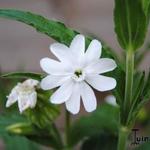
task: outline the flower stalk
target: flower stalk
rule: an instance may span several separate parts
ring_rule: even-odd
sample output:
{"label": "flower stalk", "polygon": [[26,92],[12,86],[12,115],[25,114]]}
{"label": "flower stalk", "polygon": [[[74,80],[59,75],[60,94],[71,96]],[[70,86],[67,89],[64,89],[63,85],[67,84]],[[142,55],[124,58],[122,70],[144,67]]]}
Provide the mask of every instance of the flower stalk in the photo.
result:
{"label": "flower stalk", "polygon": [[65,115],[65,144],[66,142],[65,146],[65,150],[71,150],[71,148],[69,144],[69,136],[70,132],[69,134],[70,130],[70,119],[71,121],[70,117],[70,113],[66,110]]}

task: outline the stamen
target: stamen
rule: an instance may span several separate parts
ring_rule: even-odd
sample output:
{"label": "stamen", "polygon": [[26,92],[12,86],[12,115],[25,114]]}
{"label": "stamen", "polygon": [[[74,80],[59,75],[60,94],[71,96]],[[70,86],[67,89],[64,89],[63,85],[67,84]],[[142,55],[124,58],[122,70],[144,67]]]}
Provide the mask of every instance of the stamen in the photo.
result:
{"label": "stamen", "polygon": [[82,71],[80,70],[76,70],[74,74],[75,74],[79,79],[81,75],[82,77]]}

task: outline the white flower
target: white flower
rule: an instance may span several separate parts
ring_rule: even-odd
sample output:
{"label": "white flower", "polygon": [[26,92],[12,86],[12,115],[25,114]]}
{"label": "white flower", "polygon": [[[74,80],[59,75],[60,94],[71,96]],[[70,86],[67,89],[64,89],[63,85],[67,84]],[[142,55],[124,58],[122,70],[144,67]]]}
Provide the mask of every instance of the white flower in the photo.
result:
{"label": "white flower", "polygon": [[6,103],[6,107],[9,107],[13,104],[18,101],[18,105],[20,113],[21,113],[25,110],[29,108],[34,108],[36,104],[37,100],[37,94],[35,90],[35,86],[36,86],[40,83],[37,80],[29,79],[27,80],[22,83],[18,83],[12,90],[8,97],[7,97],[8,99]]}
{"label": "white flower", "polygon": [[117,102],[116,104],[116,100],[115,96],[111,95],[108,95],[108,97],[107,95],[105,99],[106,103],[107,103],[113,106],[118,106]]}
{"label": "white flower", "polygon": [[48,76],[41,80],[41,89],[47,90],[55,88],[60,86],[58,90],[51,96],[50,101],[55,104],[65,103],[67,110],[74,114],[78,113],[80,109],[80,97],[82,98],[83,104],[86,110],[86,111],[90,112],[95,110],[97,105],[96,98],[94,93],[92,89],[89,85],[90,85],[94,88],[99,91],[105,91],[112,90],[116,85],[116,80],[112,78],[101,75],[100,74],[110,71],[114,70],[116,68],[116,64],[114,60],[106,58],[100,58],[102,49],[101,43],[97,40],[93,40],[90,44],[87,50],[85,52],[85,39],[83,35],[77,35],[71,43],[70,47],[60,43],[55,43],[50,46],[51,52],[61,61],[57,61],[49,58],[43,58],[40,62],[41,67],[45,72],[49,74]]}

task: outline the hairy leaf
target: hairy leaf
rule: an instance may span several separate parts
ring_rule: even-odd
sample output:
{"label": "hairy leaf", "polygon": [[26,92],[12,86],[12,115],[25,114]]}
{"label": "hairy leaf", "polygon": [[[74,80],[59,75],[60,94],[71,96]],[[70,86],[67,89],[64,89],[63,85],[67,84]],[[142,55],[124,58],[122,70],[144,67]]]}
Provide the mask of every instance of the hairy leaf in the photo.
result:
{"label": "hairy leaf", "polygon": [[128,120],[129,125],[131,121],[132,123],[132,119],[133,121],[135,117],[136,118],[134,111],[135,111],[137,107],[140,102],[143,92],[145,84],[145,73],[143,72],[144,73],[137,72],[134,76],[133,92],[132,103],[132,105],[129,111]]}
{"label": "hairy leaf", "polygon": [[143,95],[143,100],[145,101],[149,101],[150,99],[150,71],[147,78],[148,79],[144,82],[146,83],[144,88]]}
{"label": "hairy leaf", "polygon": [[131,112],[132,110],[132,113],[130,117],[128,118],[129,122],[132,121],[133,121],[135,120],[137,115],[143,106],[148,102],[149,102],[150,98],[150,72],[147,78],[143,80],[143,77],[141,77],[141,79],[139,83],[141,83],[137,89],[139,89],[138,93],[136,94],[138,94],[138,98],[137,99],[133,105],[130,111]]}
{"label": "hairy leaf", "polygon": [[16,10],[6,9],[1,9],[0,12],[0,17],[10,18],[8,19],[10,19],[19,21],[29,25],[33,27],[39,32],[43,33],[53,38],[58,41],[67,45],[71,42],[72,38],[77,34],[76,32],[68,28],[63,24],[59,22],[55,21],[49,20],[39,15],[38,15],[28,12]]}
{"label": "hairy leaf", "polygon": [[145,72],[142,73],[138,72],[134,75],[133,93],[132,102],[135,102],[139,100],[141,95],[143,91],[145,79]]}
{"label": "hairy leaf", "polygon": [[124,87],[125,83],[125,73],[121,68],[119,65],[114,71],[112,71],[110,75],[116,79],[117,81],[117,85],[115,89],[114,88],[113,92],[116,98],[117,102],[120,106],[121,108],[123,105],[123,101],[125,86]]}
{"label": "hairy leaf", "polygon": [[27,73],[29,72],[24,73],[18,72],[13,72],[15,73],[10,73],[2,75],[1,77],[4,78],[31,78],[37,80],[41,80],[43,76],[43,75],[35,73]]}
{"label": "hairy leaf", "polygon": [[145,15],[145,11],[143,10],[143,6],[140,0],[115,0],[114,18],[115,26],[115,31],[117,35],[118,40],[122,48],[126,50],[135,50],[142,46],[142,45],[144,41],[147,30],[148,25],[147,22],[147,16]]}
{"label": "hairy leaf", "polygon": [[[16,20],[20,22],[24,23],[31,26],[37,30],[37,31],[45,34],[59,42],[64,43],[64,44],[69,46],[72,40],[75,36],[76,35],[80,33],[76,31],[67,27],[62,23],[57,21],[47,19],[42,16],[29,12],[22,11],[9,9],[0,9],[0,17],[7,18],[12,20]],[[108,51],[110,50],[106,49],[104,50],[103,51],[104,56],[106,52],[106,56],[109,52],[109,56],[111,55],[111,57],[115,58],[115,56],[112,56],[114,54]],[[88,46],[92,39],[91,37],[86,37],[86,45]]]}
{"label": "hairy leaf", "polygon": [[143,5],[143,9],[147,18],[147,23],[149,23],[149,18],[150,20],[149,16],[150,18],[150,1],[148,0],[141,0]]}

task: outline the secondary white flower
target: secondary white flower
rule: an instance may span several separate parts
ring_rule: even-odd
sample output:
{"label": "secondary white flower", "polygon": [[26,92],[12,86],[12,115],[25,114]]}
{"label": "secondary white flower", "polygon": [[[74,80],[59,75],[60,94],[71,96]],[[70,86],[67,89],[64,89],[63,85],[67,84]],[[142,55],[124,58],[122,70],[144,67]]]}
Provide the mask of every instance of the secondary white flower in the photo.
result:
{"label": "secondary white flower", "polygon": [[118,106],[117,102],[116,104],[116,100],[115,96],[111,95],[108,95],[108,97],[107,95],[105,99],[106,103],[107,103],[113,106]]}
{"label": "secondary white flower", "polygon": [[13,104],[18,101],[18,105],[20,113],[21,113],[28,108],[34,108],[36,106],[37,98],[37,94],[35,90],[35,86],[36,86],[40,83],[37,80],[29,79],[27,80],[22,83],[18,83],[12,90],[8,97],[7,97],[8,99],[6,103],[6,107],[9,107]]}
{"label": "secondary white flower", "polygon": [[58,61],[48,58],[43,58],[40,62],[41,67],[45,72],[49,74],[48,76],[41,80],[41,89],[47,90],[55,88],[60,86],[58,90],[51,96],[50,101],[55,104],[60,104],[65,102],[67,110],[74,114],[78,113],[80,109],[80,97],[82,98],[83,104],[86,110],[86,111],[90,112],[95,110],[97,105],[96,98],[94,93],[92,89],[89,85],[90,85],[94,88],[99,91],[106,91],[115,88],[116,84],[116,80],[112,78],[101,75],[100,74],[110,71],[114,70],[116,68],[116,64],[114,60],[107,58],[100,58],[102,49],[101,43],[97,40],[93,40],[90,44],[87,50],[85,52],[85,37],[82,35],[77,35],[71,43],[70,47],[60,43],[55,43],[50,46],[51,52],[60,60]]}

